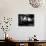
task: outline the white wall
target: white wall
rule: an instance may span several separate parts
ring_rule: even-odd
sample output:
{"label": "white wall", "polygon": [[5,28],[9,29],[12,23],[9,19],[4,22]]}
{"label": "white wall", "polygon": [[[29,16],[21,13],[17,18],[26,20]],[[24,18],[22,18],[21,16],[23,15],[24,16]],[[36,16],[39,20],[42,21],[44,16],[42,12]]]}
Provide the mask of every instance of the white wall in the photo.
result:
{"label": "white wall", "polygon": [[[30,5],[28,0],[0,0],[0,20],[2,16],[3,18],[4,16],[9,17],[13,17],[13,20],[12,25],[10,31],[7,31],[12,35],[14,36],[12,37],[16,37],[17,40],[26,40],[30,37],[31,37],[35,34],[36,34],[38,39],[41,40],[45,40],[46,39],[45,36],[46,38],[45,33],[46,35],[45,30],[45,23],[44,19],[45,21],[46,10],[46,6],[45,6],[38,8],[32,8]],[[18,14],[34,14],[35,16],[35,26],[33,28],[32,26],[28,27],[19,27],[18,24]],[[3,32],[1,31],[0,30],[0,35],[3,35],[1,33]],[[0,36],[0,40],[1,39],[4,37]]]}

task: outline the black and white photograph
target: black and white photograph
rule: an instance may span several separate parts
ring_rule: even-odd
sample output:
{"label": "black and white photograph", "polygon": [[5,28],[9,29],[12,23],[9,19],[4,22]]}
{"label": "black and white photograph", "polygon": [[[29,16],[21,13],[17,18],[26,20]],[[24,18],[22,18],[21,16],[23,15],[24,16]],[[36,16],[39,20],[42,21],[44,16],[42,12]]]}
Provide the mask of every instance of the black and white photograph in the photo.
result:
{"label": "black and white photograph", "polygon": [[21,26],[34,26],[34,14],[19,14],[18,17],[18,25]]}

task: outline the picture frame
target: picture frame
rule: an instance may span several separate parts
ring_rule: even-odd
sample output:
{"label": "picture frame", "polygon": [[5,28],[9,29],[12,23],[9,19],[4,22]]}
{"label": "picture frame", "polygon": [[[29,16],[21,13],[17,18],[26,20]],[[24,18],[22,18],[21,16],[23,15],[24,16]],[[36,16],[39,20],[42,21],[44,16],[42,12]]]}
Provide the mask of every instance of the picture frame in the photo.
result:
{"label": "picture frame", "polygon": [[18,26],[34,26],[34,14],[18,14]]}

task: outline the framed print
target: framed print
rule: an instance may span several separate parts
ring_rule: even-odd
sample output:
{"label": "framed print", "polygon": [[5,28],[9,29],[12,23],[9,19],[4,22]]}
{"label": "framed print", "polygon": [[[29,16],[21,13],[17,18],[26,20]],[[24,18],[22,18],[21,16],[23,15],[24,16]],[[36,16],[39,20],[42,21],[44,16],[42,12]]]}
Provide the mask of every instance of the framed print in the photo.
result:
{"label": "framed print", "polygon": [[18,25],[21,26],[34,26],[34,14],[18,14]]}

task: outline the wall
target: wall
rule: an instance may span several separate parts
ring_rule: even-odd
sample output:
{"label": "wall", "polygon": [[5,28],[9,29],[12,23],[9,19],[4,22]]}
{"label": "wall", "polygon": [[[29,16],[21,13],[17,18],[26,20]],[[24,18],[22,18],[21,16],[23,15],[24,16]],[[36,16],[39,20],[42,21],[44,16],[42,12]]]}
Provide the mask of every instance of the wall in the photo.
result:
{"label": "wall", "polygon": [[[46,12],[45,14],[46,10],[46,6],[44,4],[43,7],[37,8],[35,8],[31,7],[28,0],[0,0],[0,20],[2,16],[3,18],[4,16],[8,17],[12,17],[13,19],[12,25],[10,31],[7,32],[9,33],[18,40],[26,40],[30,38],[28,37],[32,37],[35,33],[36,34],[38,39],[41,40],[45,40],[46,39],[45,36],[46,32],[45,34],[45,20],[44,22],[45,18]],[[35,26],[34,27],[30,26],[32,27],[19,27],[18,24],[18,14],[34,14],[35,16]],[[1,36],[4,34],[3,31],[0,31],[0,36],[1,34],[0,39],[4,39],[5,38]],[[1,29],[0,28],[0,30],[1,30]],[[2,33],[3,33],[3,34],[2,35]]]}

